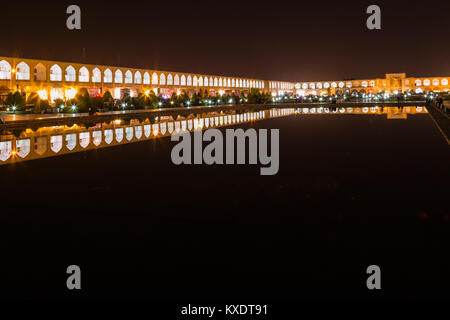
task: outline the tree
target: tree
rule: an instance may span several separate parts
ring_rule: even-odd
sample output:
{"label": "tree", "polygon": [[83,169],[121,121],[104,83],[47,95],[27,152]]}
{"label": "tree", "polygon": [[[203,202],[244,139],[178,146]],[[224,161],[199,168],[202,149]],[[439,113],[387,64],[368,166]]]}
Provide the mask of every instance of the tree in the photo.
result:
{"label": "tree", "polygon": [[22,94],[17,91],[13,93],[9,93],[6,99],[6,105],[8,105],[10,107],[14,108],[14,111],[21,111],[25,110],[26,102],[25,98]]}
{"label": "tree", "polygon": [[86,88],[81,88],[75,98],[76,104],[77,105],[80,112],[88,112],[91,105],[92,105],[92,101],[90,96]]}
{"label": "tree", "polygon": [[110,92],[109,91],[105,91],[102,98],[102,107],[107,108],[112,108],[114,104],[114,99]]}

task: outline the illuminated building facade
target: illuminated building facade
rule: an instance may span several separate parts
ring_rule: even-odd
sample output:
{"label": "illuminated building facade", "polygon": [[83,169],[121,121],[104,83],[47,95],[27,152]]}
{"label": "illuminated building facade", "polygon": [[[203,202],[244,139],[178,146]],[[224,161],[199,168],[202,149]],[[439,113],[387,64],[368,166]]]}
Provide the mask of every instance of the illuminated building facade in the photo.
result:
{"label": "illuminated building facade", "polygon": [[[101,95],[106,91],[110,91],[114,98],[120,98],[124,92],[129,92],[131,96],[141,92],[152,90],[156,93],[169,94],[183,90],[193,92],[205,89],[222,94],[233,92],[239,94],[254,88],[268,92],[268,81],[258,79],[187,73],[162,71],[146,69],[131,68],[63,62],[29,59],[0,57],[0,88],[3,92],[18,91],[25,93],[37,92],[42,99],[54,101],[56,99],[72,99],[79,88],[86,88],[92,96]],[[293,84],[286,82],[275,82],[280,89],[290,87],[293,91]]]}
{"label": "illuminated building facade", "polygon": [[435,92],[450,92],[449,81],[450,77],[427,77],[417,78],[407,77],[405,73],[396,73],[394,74],[386,74],[385,79],[369,79],[333,81],[301,82],[296,82],[295,87],[296,93],[300,95],[307,95],[311,94],[316,95],[354,94],[357,93],[364,94],[384,92],[392,94],[410,92],[418,93]]}
{"label": "illuminated building facade", "polygon": [[114,98],[120,99],[126,91],[132,96],[152,90],[156,93],[170,95],[184,90],[190,93],[205,89],[218,94],[244,93],[253,88],[276,95],[288,94],[309,95],[325,95],[386,92],[387,93],[413,92],[417,93],[434,92],[446,92],[450,90],[449,81],[450,77],[427,77],[417,78],[407,77],[405,73],[386,74],[386,78],[372,79],[329,81],[301,82],[274,81],[258,79],[163,71],[147,69],[131,68],[30,59],[0,57],[0,95],[13,91],[18,91],[28,94],[36,91],[42,99],[53,101],[57,99],[70,99],[75,96],[79,88],[86,88],[92,96],[100,96],[106,91],[110,91]]}

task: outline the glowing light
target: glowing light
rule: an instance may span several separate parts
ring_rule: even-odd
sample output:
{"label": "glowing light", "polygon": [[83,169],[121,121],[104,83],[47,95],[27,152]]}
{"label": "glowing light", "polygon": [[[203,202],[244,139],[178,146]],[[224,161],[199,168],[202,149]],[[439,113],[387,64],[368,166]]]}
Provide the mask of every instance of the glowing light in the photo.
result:
{"label": "glowing light", "polygon": [[50,90],[50,94],[51,102],[53,102],[57,99],[63,99],[64,97],[62,90],[57,88],[53,88]]}
{"label": "glowing light", "polygon": [[219,90],[219,95],[224,95],[225,91],[223,90]]}
{"label": "glowing light", "polygon": [[76,95],[77,91],[74,87],[70,88],[65,90],[65,94],[64,94],[66,99],[74,99]]}
{"label": "glowing light", "polygon": [[37,91],[37,92],[41,100],[47,100],[48,98],[48,94],[46,90],[41,90]]}
{"label": "glowing light", "polygon": [[114,91],[114,98],[116,99],[120,99],[121,97],[121,89],[119,88],[115,88]]}

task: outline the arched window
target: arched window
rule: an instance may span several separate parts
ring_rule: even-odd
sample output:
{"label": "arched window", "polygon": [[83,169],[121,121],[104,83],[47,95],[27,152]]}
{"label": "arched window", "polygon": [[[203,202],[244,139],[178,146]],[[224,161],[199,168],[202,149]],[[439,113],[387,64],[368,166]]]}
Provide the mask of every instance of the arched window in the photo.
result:
{"label": "arched window", "polygon": [[339,88],[343,88],[345,86],[344,82],[340,82],[339,84]]}
{"label": "arched window", "polygon": [[117,83],[122,83],[123,81],[123,74],[121,70],[117,70],[115,71],[115,75],[114,82]]}
{"label": "arched window", "polygon": [[65,70],[65,81],[68,82],[75,82],[76,80],[76,71],[74,67],[70,66],[68,66]]}
{"label": "arched window", "polygon": [[219,87],[222,87],[223,85],[223,83],[222,78],[219,78]]}
{"label": "arched window", "polygon": [[201,75],[198,80],[198,84],[199,86],[203,86],[203,78]]}
{"label": "arched window", "polygon": [[198,86],[198,81],[197,76],[194,76],[193,79],[193,86]]}
{"label": "arched window", "polygon": [[315,84],[314,83],[310,83],[309,87],[311,88],[309,89],[315,89]]}
{"label": "arched window", "polygon": [[209,86],[208,77],[205,77],[204,84],[205,87],[208,87]]}
{"label": "arched window", "polygon": [[448,85],[448,79],[442,79],[441,82],[442,85]]}
{"label": "arched window", "polygon": [[214,86],[217,87],[218,85],[218,79],[216,78],[214,78]]}
{"label": "arched window", "polygon": [[367,87],[368,85],[367,81],[363,81],[362,83],[362,87]]}
{"label": "arched window", "polygon": [[166,83],[166,78],[164,73],[161,73],[160,76],[160,83],[161,85],[165,85]]}
{"label": "arched window", "polygon": [[373,80],[369,82],[369,86],[371,87],[375,87],[375,80],[374,82]]}
{"label": "arched window", "polygon": [[188,74],[187,81],[187,86],[192,86],[192,77],[189,75]]}
{"label": "arched window", "polygon": [[143,84],[149,85],[150,83],[150,76],[148,72],[145,72],[144,75]]}
{"label": "arched window", "polygon": [[326,89],[330,88],[330,84],[327,82],[325,83],[324,84],[324,88]]}
{"label": "arched window", "polygon": [[156,72],[155,71],[152,75],[152,84],[158,84],[158,76]]}
{"label": "arched window", "polygon": [[438,80],[440,79],[433,79],[432,83],[434,86],[438,86],[440,81]]}
{"label": "arched window", "polygon": [[79,81],[82,82],[89,82],[89,72],[87,68],[86,67],[82,67],[79,71]]}
{"label": "arched window", "polygon": [[182,75],[181,78],[181,86],[186,86],[186,79],[185,75]]}
{"label": "arched window", "polygon": [[110,69],[106,69],[104,72],[104,83],[112,83],[113,79],[112,71]]}
{"label": "arched window", "polygon": [[322,83],[317,83],[316,86],[318,89],[322,89]]}
{"label": "arched window", "polygon": [[95,83],[100,83],[101,81],[101,72],[98,68],[94,68],[96,69],[93,69],[92,74],[92,82]]}
{"label": "arched window", "polygon": [[173,78],[172,74],[168,74],[167,79],[167,85],[173,85]]}
{"label": "arched window", "polygon": [[331,85],[332,88],[337,88],[337,86],[338,86],[336,82],[332,82]]}
{"label": "arched window", "polygon": [[230,86],[235,87],[235,79],[232,79],[232,85]]}
{"label": "arched window", "polygon": [[134,77],[134,83],[137,84],[141,84],[142,82],[142,77],[141,72],[137,71],[136,70]]}
{"label": "arched window", "polygon": [[347,88],[351,88],[352,87],[352,83],[351,82],[347,82],[346,86]]}
{"label": "arched window", "polygon": [[30,67],[24,62],[20,62],[16,67],[16,80],[30,80]]}
{"label": "arched window", "polygon": [[239,87],[242,88],[243,86],[242,79],[239,79]]}
{"label": "arched window", "polygon": [[231,80],[232,79],[228,78],[227,83],[228,83],[228,87],[231,87]]}
{"label": "arched window", "polygon": [[133,76],[131,71],[129,70],[128,69],[125,73],[125,83],[128,84],[132,84],[133,82]]}
{"label": "arched window", "polygon": [[429,86],[430,84],[430,80],[429,79],[425,79],[423,82],[424,87],[425,86]]}
{"label": "arched window", "polygon": [[45,81],[46,79],[46,69],[44,65],[40,63],[38,63],[34,68],[34,80],[37,81]]}
{"label": "arched window", "polygon": [[177,73],[174,78],[174,85],[180,85],[179,75]]}
{"label": "arched window", "polygon": [[50,81],[62,81],[62,71],[60,67],[56,64],[50,68]]}
{"label": "arched window", "polygon": [[0,79],[3,80],[10,80],[11,78],[11,66],[7,61],[3,60],[1,61],[0,62]]}

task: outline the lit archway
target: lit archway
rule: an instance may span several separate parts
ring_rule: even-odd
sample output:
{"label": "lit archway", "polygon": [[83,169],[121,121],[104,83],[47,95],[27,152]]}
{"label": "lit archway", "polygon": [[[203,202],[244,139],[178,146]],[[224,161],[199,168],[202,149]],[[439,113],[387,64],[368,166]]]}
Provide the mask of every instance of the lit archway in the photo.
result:
{"label": "lit archway", "polygon": [[144,75],[143,84],[149,85],[150,83],[150,76],[148,72],[145,72]]}
{"label": "lit archway", "polygon": [[30,80],[30,67],[24,62],[20,62],[16,67],[16,80]]}
{"label": "lit archway", "polygon": [[114,82],[117,83],[122,83],[123,81],[123,74],[121,70],[117,70],[115,71],[115,75]]}
{"label": "lit archway", "polygon": [[89,70],[85,67],[81,67],[79,71],[79,82],[89,82]]}
{"label": "lit archway", "polygon": [[125,73],[125,83],[128,84],[132,84],[133,82],[133,75],[131,71],[129,70],[128,69]]}
{"label": "lit archway", "polygon": [[96,68],[94,70],[93,68],[92,75],[92,82],[95,83],[100,83],[101,81],[101,73],[100,69]]}
{"label": "lit archway", "polygon": [[11,66],[7,61],[3,60],[1,61],[0,62],[0,80],[10,80],[11,78]]}
{"label": "lit archway", "polygon": [[76,80],[76,71],[74,67],[70,66],[68,66],[65,70],[65,81],[68,82],[75,82]]}
{"label": "lit archway", "polygon": [[54,64],[50,69],[50,81],[62,81],[62,69],[58,66],[60,65]]}
{"label": "lit archway", "polygon": [[44,65],[40,63],[38,63],[34,68],[34,80],[37,81],[46,81],[46,69]]}
{"label": "lit archway", "polygon": [[106,69],[104,72],[104,83],[112,83],[113,81],[113,75],[111,70],[110,69]]}
{"label": "lit archway", "polygon": [[136,70],[134,77],[134,83],[137,84],[141,84],[142,80],[142,77],[141,72],[137,71]]}

